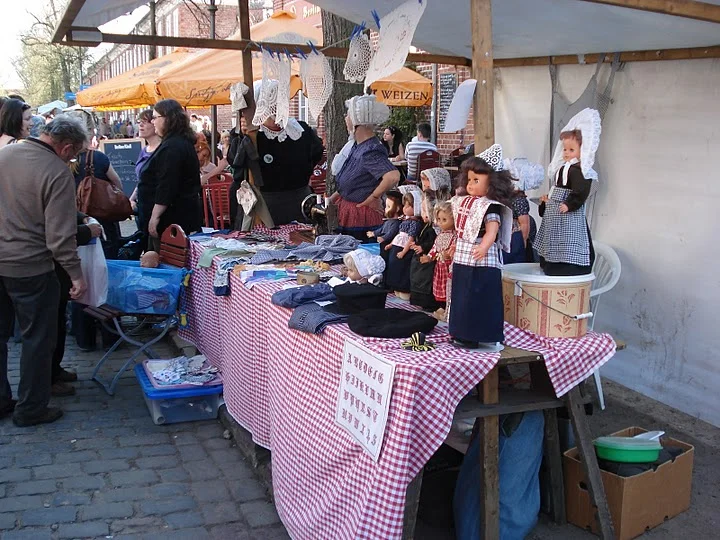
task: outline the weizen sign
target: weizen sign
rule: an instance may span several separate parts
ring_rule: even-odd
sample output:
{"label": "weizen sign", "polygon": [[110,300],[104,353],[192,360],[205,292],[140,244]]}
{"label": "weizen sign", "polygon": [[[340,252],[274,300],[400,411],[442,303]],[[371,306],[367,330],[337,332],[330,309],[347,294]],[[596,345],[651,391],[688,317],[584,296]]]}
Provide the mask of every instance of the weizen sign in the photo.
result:
{"label": "weizen sign", "polygon": [[343,349],[341,376],[336,415],[336,422],[358,441],[373,459],[378,461],[384,437],[394,376],[395,365],[354,341],[346,340]]}

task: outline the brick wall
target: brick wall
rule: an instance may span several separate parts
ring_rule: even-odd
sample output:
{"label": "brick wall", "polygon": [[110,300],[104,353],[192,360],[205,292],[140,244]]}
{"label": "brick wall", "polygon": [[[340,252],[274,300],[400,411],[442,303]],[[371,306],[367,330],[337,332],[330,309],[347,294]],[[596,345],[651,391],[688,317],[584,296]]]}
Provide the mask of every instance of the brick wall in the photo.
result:
{"label": "brick wall", "polygon": [[[202,3],[196,7],[187,3],[182,3],[177,6],[178,14],[178,19],[179,35],[185,37],[209,37],[210,33],[210,22],[209,13]],[[230,36],[238,29],[237,10],[237,6],[227,5],[219,5],[215,17],[216,23],[216,35],[217,39],[224,39]]]}

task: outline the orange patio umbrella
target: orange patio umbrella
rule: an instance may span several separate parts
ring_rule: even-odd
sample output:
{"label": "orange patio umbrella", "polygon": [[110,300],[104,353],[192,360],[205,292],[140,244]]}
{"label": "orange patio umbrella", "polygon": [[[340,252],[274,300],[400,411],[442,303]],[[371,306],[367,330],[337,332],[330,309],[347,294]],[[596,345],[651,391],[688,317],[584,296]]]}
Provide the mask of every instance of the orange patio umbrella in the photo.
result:
{"label": "orange patio umbrella", "polygon": [[378,100],[389,106],[412,107],[419,107],[430,105],[432,101],[432,82],[428,79],[420,74],[408,68],[404,68],[390,76],[380,79],[371,85],[371,90],[376,96]]}
{"label": "orange patio umbrella", "polygon": [[[243,80],[242,52],[231,50],[206,50],[195,55],[191,60],[164,72],[155,79],[155,99],[174,98],[186,107],[203,107],[230,104],[230,86]],[[304,42],[311,41],[317,45],[322,44],[322,30],[297,19],[294,14],[284,11],[277,11],[269,18],[251,27],[251,39],[254,41],[286,43],[290,40],[289,33],[301,36]],[[295,61],[292,66],[291,96],[295,95],[303,86],[299,76],[299,62]],[[253,61],[253,79],[259,81],[262,77],[262,60],[257,56]]]}
{"label": "orange patio umbrella", "polygon": [[181,65],[196,54],[186,49],[178,49],[173,52],[150,61],[142,65],[99,83],[77,93],[77,103],[86,107],[94,107],[100,110],[119,110],[147,106],[156,102],[154,83],[157,77],[164,73]]}

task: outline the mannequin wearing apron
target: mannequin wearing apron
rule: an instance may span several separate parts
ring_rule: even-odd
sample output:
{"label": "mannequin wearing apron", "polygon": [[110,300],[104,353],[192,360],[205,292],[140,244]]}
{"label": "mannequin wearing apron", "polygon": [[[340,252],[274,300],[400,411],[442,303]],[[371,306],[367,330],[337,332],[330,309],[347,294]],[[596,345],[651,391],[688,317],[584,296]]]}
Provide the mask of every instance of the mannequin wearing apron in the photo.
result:
{"label": "mannequin wearing apron", "polygon": [[592,241],[585,214],[585,203],[591,191],[592,180],[584,178],[579,162],[574,158],[557,171],[552,188],[545,202],[541,203],[539,210],[542,221],[535,242],[535,246],[540,256],[540,263],[545,274],[556,276],[582,275],[591,273],[595,257]]}

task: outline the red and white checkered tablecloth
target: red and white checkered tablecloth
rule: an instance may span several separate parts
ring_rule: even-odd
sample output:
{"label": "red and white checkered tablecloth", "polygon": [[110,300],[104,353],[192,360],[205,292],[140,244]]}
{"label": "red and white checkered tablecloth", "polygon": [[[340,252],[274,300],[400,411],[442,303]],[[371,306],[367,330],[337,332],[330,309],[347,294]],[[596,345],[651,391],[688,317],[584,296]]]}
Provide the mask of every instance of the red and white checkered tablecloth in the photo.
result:
{"label": "red and white checkered tablecloth", "polygon": [[[196,344],[212,363],[222,368],[224,380],[224,397],[232,417],[252,433],[254,441],[272,451],[273,485],[277,510],[291,536],[297,539],[401,538],[406,488],[448,435],[457,403],[498,363],[498,353],[480,353],[452,347],[445,323],[440,325],[427,337],[438,345],[432,352],[416,353],[401,349],[401,340],[363,338],[350,331],[347,325],[329,325],[321,336],[289,329],[287,325],[291,310],[272,305],[269,297],[283,285],[278,283],[260,283],[248,291],[234,274],[230,276],[231,296],[216,297],[211,287],[217,260],[210,269],[194,269],[188,299],[190,326],[181,336]],[[383,448],[377,464],[334,420],[340,379],[342,350],[345,339],[358,341],[397,365]],[[578,340],[548,340],[506,325],[506,344],[540,352],[546,357],[551,378],[558,394],[566,392],[611,356],[615,345],[608,336],[593,334]],[[204,247],[191,242],[191,259],[194,268]],[[391,296],[390,306],[397,303]]]}

